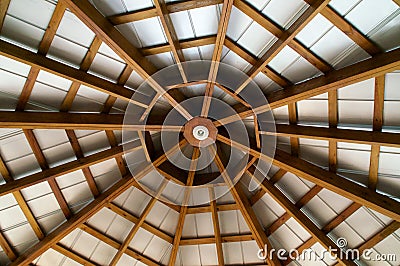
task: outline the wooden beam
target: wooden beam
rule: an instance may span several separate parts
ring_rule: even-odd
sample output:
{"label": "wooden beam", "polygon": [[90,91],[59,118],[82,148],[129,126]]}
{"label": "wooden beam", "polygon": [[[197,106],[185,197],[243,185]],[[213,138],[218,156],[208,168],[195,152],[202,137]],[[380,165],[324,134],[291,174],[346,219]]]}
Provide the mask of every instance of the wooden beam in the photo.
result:
{"label": "wooden beam", "polygon": [[131,98],[134,92],[131,90],[124,87],[85,72],[61,63],[47,57],[32,52],[25,49],[1,40],[0,41],[0,54],[7,57],[31,66],[51,73],[70,80],[74,81],[92,88],[107,94],[109,94],[126,101],[130,101]]}
{"label": "wooden beam", "polygon": [[[284,29],[269,18],[265,16],[255,8],[250,5],[244,1],[240,0],[235,0],[234,3],[235,7],[251,18],[260,25],[270,32],[275,36],[279,38],[285,34]],[[295,39],[290,40],[287,45],[294,50],[305,59],[313,65],[322,72],[325,73],[333,69],[330,65],[321,58]]]}
{"label": "wooden beam", "polygon": [[174,266],[176,261],[183,229],[185,219],[187,212],[190,195],[190,189],[187,189],[193,185],[194,177],[196,172],[198,160],[197,159],[200,154],[199,148],[194,148],[192,155],[192,161],[189,168],[189,172],[186,184],[187,188],[184,193],[184,197],[179,215],[177,226],[174,237],[172,249],[170,257],[168,264],[170,266]]}
{"label": "wooden beam", "polygon": [[[37,140],[32,130],[28,130],[24,129],[23,131],[28,142],[38,163],[42,170],[43,171],[48,170],[49,166]],[[55,179],[56,178],[47,180],[52,191],[66,219],[68,219],[71,217],[72,213],[65,198],[64,197]]]}
{"label": "wooden beam", "polygon": [[17,258],[17,254],[13,247],[12,247],[8,241],[4,236],[2,232],[0,232],[0,246],[7,257],[12,261],[13,261]]}
{"label": "wooden beam", "polygon": [[[298,118],[297,111],[297,104],[295,103],[291,103],[289,104],[288,105],[288,109],[289,121],[290,125],[296,125],[297,123]],[[290,136],[291,152],[292,155],[298,157],[299,155],[299,138],[296,136]]]}
{"label": "wooden beam", "polygon": [[[140,10],[119,14],[108,17],[108,19],[111,23],[115,25],[127,23],[155,17],[158,15],[156,8],[148,8]],[[173,13],[177,12],[186,11],[192,9],[204,7],[212,5],[216,5],[224,2],[221,0],[188,0],[190,1],[171,2],[166,4],[166,8],[169,13]]]}
{"label": "wooden beam", "polygon": [[[213,44],[216,42],[216,37],[215,35],[211,35],[209,36],[205,36],[183,40],[180,41],[180,47],[183,49],[202,46],[206,45]],[[158,45],[146,47],[141,48],[140,51],[144,56],[154,55],[156,54],[165,53],[170,51],[170,47],[169,44],[162,44]]]}
{"label": "wooden beam", "polygon": [[329,128],[324,127],[304,126],[294,125],[276,124],[276,132],[267,132],[261,131],[261,134],[271,134],[279,136],[296,137],[320,140],[333,140],[339,142],[345,142],[361,144],[376,145],[395,147],[400,148],[400,134],[376,131],[366,131],[349,129]]}
{"label": "wooden beam", "polygon": [[[308,233],[318,241],[328,250],[334,255],[336,255],[337,260],[343,265],[356,265],[354,262],[347,259],[343,256],[340,256],[341,251],[337,246],[337,244],[333,241],[321,230],[297,207],[276,187],[267,180],[263,180],[265,181],[259,184],[263,190],[264,190],[294,218]],[[245,172],[250,175],[254,181],[258,182],[258,179],[254,177],[250,171]]]}
{"label": "wooden beam", "polygon": [[[321,14],[345,34],[364,50],[371,55],[374,55],[381,52],[381,49],[356,28],[352,25],[350,23],[331,7],[327,7],[321,11]],[[306,0],[306,2],[311,2],[310,0]]]}
{"label": "wooden beam", "polygon": [[[385,88],[385,75],[375,77],[375,88],[374,103],[374,107],[373,128],[374,132],[381,132],[383,123],[384,96]],[[371,147],[370,159],[369,176],[368,187],[371,189],[376,190],[378,182],[379,157],[380,151],[380,144],[372,144]]]}
{"label": "wooden beam", "polygon": [[222,239],[220,229],[219,219],[217,210],[215,197],[214,188],[209,188],[210,201],[210,205],[212,217],[215,240],[216,250],[217,251],[218,265],[224,265],[224,258],[222,246]]}
{"label": "wooden beam", "polygon": [[329,233],[331,231],[343,222],[361,207],[361,205],[357,203],[354,202],[351,204],[336,217],[326,224],[322,229],[325,233]]}
{"label": "wooden beam", "polygon": [[70,10],[89,28],[105,43],[117,54],[141,77],[148,82],[149,85],[156,91],[159,96],[163,96],[180,114],[188,120],[192,118],[191,114],[176,101],[168,92],[151,77],[157,70],[157,68],[141,54],[139,50],[130,43],[100,12],[87,0],[64,0]]}
{"label": "wooden beam", "polygon": [[[75,132],[72,130],[66,130],[66,133],[73,150],[78,160],[84,157],[84,155]],[[90,189],[94,197],[97,197],[100,193],[92,173],[89,167],[85,167],[81,169],[84,175]]]}
{"label": "wooden beam", "polygon": [[[141,227],[145,230],[152,234],[153,234],[162,239],[170,243],[174,242],[173,241],[173,237],[167,233],[158,228],[157,228],[150,224],[146,222],[144,222]],[[125,210],[118,206],[113,203],[109,203],[106,207],[112,211],[116,213],[122,217],[136,224],[139,220],[139,218],[135,216],[131,213],[129,211]]]}
{"label": "wooden beam", "polygon": [[159,186],[157,194],[153,196],[143,211],[133,227],[128,234],[111,261],[109,265],[114,266],[116,265],[122,256],[126,251],[128,249],[129,245],[134,237],[138,231],[142,226],[144,223],[146,218],[152,209],[155,204],[158,200],[158,198],[161,194],[168,183],[168,182],[165,181]]}
{"label": "wooden beam", "polygon": [[[125,152],[122,146],[117,146],[104,151],[99,152],[83,158],[73,161],[51,168],[45,170],[17,180],[11,181],[5,184],[0,186],[0,196],[5,195],[9,193],[14,192],[41,182],[61,176],[81,169],[107,160],[113,158],[118,155],[121,155]],[[138,142],[135,142],[132,146],[128,151],[133,151],[137,149],[142,149]]]}
{"label": "wooden beam", "polygon": [[[114,248],[114,249],[118,249],[122,245],[114,239],[108,236],[107,236],[96,229],[87,224],[81,224],[79,228],[89,234],[110,246]],[[128,248],[125,252],[125,254],[147,265],[154,266],[159,266],[162,265],[158,263],[151,258],[148,257],[141,253],[137,252],[130,248]]]}
{"label": "wooden beam", "polygon": [[365,242],[359,246],[357,247],[361,253],[366,249],[372,248],[383,240],[390,235],[400,228],[400,222],[394,221],[392,221],[389,225],[385,226],[385,228],[377,233],[371,237]]}
{"label": "wooden beam", "polygon": [[9,4],[11,0],[5,0],[0,2],[0,32],[1,32],[6,15],[9,5]]}
{"label": "wooden beam", "polygon": [[[333,90],[328,92],[328,108],[329,124],[329,128],[337,128],[338,120],[338,92],[337,90]],[[329,142],[329,171],[334,172],[336,172],[337,168],[337,141],[335,140],[330,139]]]}
{"label": "wooden beam", "polygon": [[[248,199],[241,187],[239,182],[233,185],[232,179],[225,170],[225,167],[221,159],[220,155],[222,154],[219,147],[217,151],[213,146],[209,146],[210,153],[215,154],[214,161],[218,168],[225,182],[230,190],[233,197],[238,205],[243,216],[259,247],[263,248],[267,247],[269,251],[273,248],[263,228],[259,222],[257,216],[252,208]],[[276,256],[271,257],[267,257],[268,264],[273,265],[281,265],[280,261],[278,260]]]}
{"label": "wooden beam", "polygon": [[69,249],[62,245],[62,244],[59,243],[53,246],[52,245],[52,249],[71,259],[80,264],[85,265],[92,266],[99,265],[95,263],[86,258],[85,258],[81,255]]}
{"label": "wooden beam", "polygon": [[161,24],[164,30],[165,35],[167,38],[170,47],[170,51],[171,51],[180,72],[182,79],[184,83],[188,82],[185,72],[183,68],[180,64],[185,62],[185,58],[174,26],[168,11],[167,6],[164,0],[155,0],[154,3],[156,10],[158,16],[161,22]]}
{"label": "wooden beam", "polygon": [[[216,243],[216,241],[215,237],[202,237],[200,238],[185,238],[181,239],[180,246],[186,245],[197,245],[212,244]],[[221,238],[222,243],[238,242],[253,241],[255,240],[252,234],[244,234],[240,235],[222,235]]]}
{"label": "wooden beam", "polygon": [[331,71],[324,76],[314,78],[295,85],[284,90],[277,91],[270,94],[267,98],[271,109],[274,109],[286,105],[291,102],[294,102],[306,99],[332,90],[336,90],[343,87],[359,82],[393,71],[400,68],[400,49],[398,49],[382,54],[378,54],[371,58],[340,69]]}
{"label": "wooden beam", "polygon": [[214,90],[214,84],[213,84],[216,80],[218,72],[219,65],[220,59],[221,61],[222,52],[227,31],[231,12],[233,4],[233,0],[224,0],[219,22],[216,40],[212,57],[208,79],[209,83],[207,83],[201,112],[201,116],[206,117],[208,116],[209,109],[211,104],[212,95]]}
{"label": "wooden beam", "polygon": [[262,71],[281,50],[292,41],[299,32],[329,3],[329,0],[315,0],[287,30],[282,35],[278,37],[278,39],[247,73],[249,77],[243,84],[239,86],[236,92],[238,94],[244,89],[255,76]]}
{"label": "wooden beam", "polygon": [[23,111],[25,108],[26,104],[27,104],[36,80],[39,73],[39,69],[37,67],[33,66],[32,66],[29,72],[25,83],[22,90],[17,104],[16,111]]}
{"label": "wooden beam", "polygon": [[[336,193],[351,200],[381,213],[395,220],[400,221],[400,203],[388,197],[371,190],[339,176],[334,173],[327,171],[317,166],[299,158],[292,156],[285,152],[277,149],[273,160],[273,164],[281,168],[298,176]],[[243,151],[248,151],[253,156],[271,163],[272,159],[253,148],[249,148],[237,142],[220,135],[216,138],[221,142]]]}
{"label": "wooden beam", "polygon": [[[287,171],[280,169],[268,180],[273,184],[274,184],[280,180],[287,172]],[[250,198],[250,202],[252,206],[253,205],[267,193],[264,190],[260,189]]]}
{"label": "wooden beam", "polygon": [[[199,207],[188,207],[187,214],[194,214],[211,212],[211,206],[203,206]],[[238,210],[238,207],[236,203],[228,203],[226,204],[222,204],[216,205],[217,212],[218,211],[225,211]]]}

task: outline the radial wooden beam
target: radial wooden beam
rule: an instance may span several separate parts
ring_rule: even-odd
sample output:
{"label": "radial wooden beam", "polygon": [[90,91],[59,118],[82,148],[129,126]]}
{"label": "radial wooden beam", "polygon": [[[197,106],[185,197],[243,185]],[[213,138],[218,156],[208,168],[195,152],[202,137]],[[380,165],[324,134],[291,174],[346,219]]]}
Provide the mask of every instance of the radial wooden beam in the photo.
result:
{"label": "radial wooden beam", "polygon": [[[381,132],[383,123],[384,96],[385,88],[385,75],[375,77],[375,88],[374,103],[373,126],[373,132]],[[369,173],[369,178],[368,187],[374,190],[376,190],[378,182],[379,157],[380,151],[380,144],[371,144],[370,162]]]}
{"label": "radial wooden beam", "polygon": [[[182,40],[180,41],[180,45],[181,49],[185,49],[189,48],[202,46],[206,45],[213,44],[216,42],[216,35],[211,35],[209,36],[205,36]],[[170,47],[169,44],[162,44],[158,45],[146,47],[141,48],[140,51],[144,56],[154,55],[156,54],[165,53],[170,51]]]}
{"label": "radial wooden beam", "polygon": [[13,261],[17,258],[17,254],[13,247],[11,246],[9,242],[5,237],[1,231],[0,233],[0,246],[7,257],[12,261]]}
{"label": "radial wooden beam", "polygon": [[394,147],[400,147],[400,134],[376,131],[367,131],[348,129],[331,128],[307,126],[276,124],[276,132],[261,132],[261,134],[271,134],[279,136],[294,137],[322,140],[333,140],[339,142],[345,142],[362,144],[375,145],[380,145]]}
{"label": "radial wooden beam", "polygon": [[210,204],[214,232],[216,249],[217,253],[218,263],[218,265],[224,265],[224,258],[222,246],[222,239],[220,230],[220,226],[218,214],[216,206],[217,206],[215,198],[214,188],[209,188]]}
{"label": "radial wooden beam", "polygon": [[[269,18],[265,16],[260,12],[245,1],[241,0],[235,0],[234,5],[245,14],[251,18],[264,28],[275,36],[279,38],[285,34],[284,29],[274,22]],[[294,50],[318,69],[324,73],[333,70],[331,66],[321,58],[305,47],[305,46],[295,39],[290,40],[287,45]]]}
{"label": "radial wooden beam", "polygon": [[[107,150],[84,157],[77,160],[73,161],[51,168],[45,170],[41,172],[30,175],[26,177],[8,182],[5,184],[0,186],[0,196],[8,194],[39,183],[45,181],[76,171],[81,169],[113,158],[118,155],[122,155],[124,152],[123,146],[117,146],[119,147],[114,147]],[[138,141],[133,143],[131,147],[127,149],[128,152],[136,150],[141,148]]]}
{"label": "radial wooden beam", "polygon": [[[219,147],[217,151],[213,146],[209,146],[210,153],[215,154],[214,161],[218,168],[225,182],[230,189],[230,191],[237,204],[238,205],[243,216],[259,247],[263,248],[267,247],[269,251],[273,248],[263,228],[259,222],[257,217],[247,197],[241,187],[239,182],[233,185],[232,179],[225,170],[225,167],[220,157],[222,154]],[[276,256],[270,257],[268,255],[267,260],[269,265],[281,265],[280,261],[278,260]]]}
{"label": "radial wooden beam", "polygon": [[62,244],[59,243],[53,246],[52,245],[52,249],[71,259],[80,264],[85,265],[92,266],[99,265],[95,263],[86,258],[85,258],[81,255],[69,249],[62,245]]}
{"label": "radial wooden beam", "polygon": [[[148,8],[140,10],[119,14],[108,17],[109,21],[115,25],[127,23],[131,22],[150,18],[158,15],[156,8]],[[188,0],[190,1],[169,2],[166,6],[167,11],[170,13],[185,11],[192,9],[204,7],[212,5],[215,5],[223,3],[223,0],[204,0],[200,1],[196,0]]]}
{"label": "radial wooden beam", "polygon": [[[297,109],[297,103],[291,103],[289,104],[288,105],[288,109],[289,121],[290,125],[297,125],[298,116]],[[298,136],[290,136],[290,138],[291,152],[292,156],[299,156],[299,140]]]}
{"label": "radial wooden beam", "polygon": [[9,5],[9,4],[11,0],[5,0],[0,2],[0,32],[1,32],[5,18]]}
{"label": "radial wooden beam", "polygon": [[[307,230],[309,234],[317,240],[317,241],[334,255],[336,255],[338,261],[343,265],[357,265],[353,262],[340,255],[341,252],[336,243],[333,241],[321,230],[297,207],[276,187],[267,180],[263,180],[265,182],[259,183],[260,187],[264,190],[279,204],[306,230]],[[250,170],[246,172],[252,177],[254,181],[258,182],[258,179],[254,177]]]}
{"label": "radial wooden beam", "polygon": [[160,196],[166,186],[168,182],[164,181],[160,186],[156,195],[153,197],[151,199],[141,214],[139,218],[135,224],[126,237],[111,261],[109,265],[114,266],[116,265],[122,256],[126,251],[128,249],[129,245],[134,237],[138,231],[142,226],[144,223],[146,218],[152,209],[155,204],[158,200],[158,196]]}
{"label": "radial wooden beam", "polygon": [[165,89],[156,82],[151,76],[153,74],[157,71],[156,67],[141,54],[139,50],[130,43],[100,12],[87,0],[64,0],[70,10],[89,28],[105,43],[115,52],[140,76],[156,91],[158,95],[162,96],[184,117],[189,121],[192,117],[189,112],[184,108],[168,93],[166,93]]}
{"label": "radial wooden beam", "polygon": [[187,212],[190,195],[190,189],[187,189],[193,185],[194,178],[198,162],[197,158],[199,157],[200,153],[199,148],[194,148],[192,155],[192,161],[189,168],[189,172],[186,185],[187,188],[184,193],[184,197],[179,215],[178,222],[174,237],[172,249],[168,265],[171,266],[175,265],[176,260],[178,252],[184,224]]}
{"label": "radial wooden beam", "polygon": [[[114,248],[115,249],[119,249],[121,245],[121,244],[114,239],[100,232],[94,228],[87,224],[82,224],[79,228],[89,234],[108,245]],[[125,252],[125,254],[147,265],[154,266],[159,266],[162,265],[158,263],[151,258],[148,257],[143,254],[139,253],[128,247]]]}
{"label": "radial wooden beam", "polygon": [[[280,169],[268,180],[273,184],[274,184],[280,180],[287,172],[287,171]],[[260,189],[250,198],[250,202],[252,206],[253,205],[265,195],[266,193],[264,190]]]}
{"label": "radial wooden beam", "polygon": [[[199,245],[212,244],[216,243],[216,238],[214,237],[202,237],[200,238],[187,238],[181,239],[180,245],[182,246],[187,245]],[[223,243],[238,242],[253,241],[255,240],[253,235],[251,234],[243,234],[239,235],[222,235],[221,238],[221,242]]]}
{"label": "radial wooden beam", "polygon": [[224,0],[219,23],[218,28],[216,40],[212,57],[211,62],[208,78],[209,83],[207,83],[206,88],[205,95],[203,103],[201,112],[201,116],[206,117],[208,116],[208,113],[211,103],[212,96],[214,88],[214,84],[213,84],[216,80],[218,72],[219,64],[220,61],[228,27],[230,16],[233,4],[233,0]]}
{"label": "radial wooden beam", "polygon": [[[7,57],[26,64],[62,77],[79,83],[100,91],[104,93],[109,94],[126,101],[130,101],[133,94],[133,91],[124,87],[85,72],[56,61],[41,55],[32,52],[4,41],[0,40],[0,54]],[[139,105],[145,107],[145,105],[139,103]]]}
{"label": "radial wooden beam", "polygon": [[[338,120],[338,92],[337,90],[333,90],[328,92],[328,110],[329,124],[329,128],[337,128]],[[329,171],[334,172],[336,172],[337,168],[337,141],[335,140],[330,139],[329,142]]]}
{"label": "radial wooden beam", "polygon": [[181,63],[185,62],[185,58],[177,35],[171,18],[169,14],[165,0],[155,0],[154,3],[156,10],[157,14],[159,17],[170,47],[170,51],[175,59],[175,63],[178,64],[178,68],[180,72],[182,79],[184,83],[188,82],[186,75]]}
{"label": "radial wooden beam", "polygon": [[[388,197],[371,190],[339,176],[334,173],[327,171],[315,165],[296,157],[294,157],[283,151],[277,150],[273,160],[273,164],[287,171],[327,189],[367,207],[379,212],[395,220],[400,221],[400,203]],[[271,162],[272,159],[253,148],[249,149],[240,143],[233,141],[221,135],[218,135],[217,140],[221,141],[221,142],[243,151],[248,151],[253,156],[269,162]]]}
{"label": "radial wooden beam", "polygon": [[260,73],[283,48],[290,43],[301,30],[329,3],[329,0],[315,0],[289,28],[282,35],[278,37],[278,39],[247,73],[249,77],[242,85],[240,85],[236,91],[236,93],[240,93],[258,73]]}

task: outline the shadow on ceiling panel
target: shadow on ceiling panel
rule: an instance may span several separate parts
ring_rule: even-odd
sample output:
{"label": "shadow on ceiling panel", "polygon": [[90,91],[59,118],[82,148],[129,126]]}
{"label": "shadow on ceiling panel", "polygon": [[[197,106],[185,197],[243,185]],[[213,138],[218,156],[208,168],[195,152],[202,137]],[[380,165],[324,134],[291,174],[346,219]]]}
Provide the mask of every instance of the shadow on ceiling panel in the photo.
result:
{"label": "shadow on ceiling panel", "polygon": [[350,100],[361,101],[365,100],[372,101],[374,100],[375,83],[375,79],[369,79],[364,81],[353,84],[339,89],[338,92],[338,100]]}
{"label": "shadow on ceiling panel", "polygon": [[47,55],[50,58],[65,64],[71,65],[76,68],[80,68],[79,67],[86,54],[88,49],[82,46],[75,43],[69,41],[58,36],[55,36],[50,47],[49,51]]}
{"label": "shadow on ceiling panel", "polygon": [[92,74],[96,74],[100,76],[104,77],[111,81],[115,83],[118,79],[118,78],[124,69],[126,65],[107,56],[105,56],[101,54],[96,54],[88,72]]}
{"label": "shadow on ceiling panel", "polygon": [[1,36],[11,40],[20,44],[23,46],[26,46],[36,50],[38,49],[40,41],[41,41],[44,35],[44,30],[38,28],[15,18],[7,15],[5,18],[1,33]]}
{"label": "shadow on ceiling panel", "polygon": [[167,52],[167,53],[158,54],[145,57],[159,69],[161,69],[174,64],[174,60],[171,54],[171,52]]}
{"label": "shadow on ceiling panel", "polygon": [[344,124],[361,124],[368,125],[372,129],[374,101],[366,101],[340,100],[338,103],[338,107],[339,123]]}
{"label": "shadow on ceiling panel", "polygon": [[79,89],[77,94],[74,99],[70,111],[77,112],[94,112],[98,113],[102,111],[104,104],[108,98],[108,94],[103,93],[88,87],[81,85]]}
{"label": "shadow on ceiling panel", "polygon": [[379,45],[384,51],[388,51],[399,47],[400,45],[400,26],[399,28],[400,23],[400,12],[398,12],[399,14],[398,14],[390,21],[386,24],[381,27],[376,33],[371,34],[370,39]]}
{"label": "shadow on ceiling panel", "polygon": [[[298,117],[298,121],[303,123],[306,122],[316,122],[325,124],[328,123],[328,101],[326,100],[315,99],[309,100],[304,100],[297,102]],[[315,111],[318,110],[318,112]]]}

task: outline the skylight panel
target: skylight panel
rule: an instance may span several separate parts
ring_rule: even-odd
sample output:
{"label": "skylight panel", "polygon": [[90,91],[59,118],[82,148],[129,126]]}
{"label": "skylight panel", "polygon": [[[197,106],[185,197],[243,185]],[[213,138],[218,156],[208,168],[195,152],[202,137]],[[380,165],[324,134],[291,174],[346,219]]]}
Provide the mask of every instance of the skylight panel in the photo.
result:
{"label": "skylight panel", "polygon": [[400,47],[400,27],[397,25],[400,25],[400,14],[399,14],[391,20],[391,21],[386,24],[378,31],[370,36],[371,40],[378,44],[384,51],[388,51],[398,47]]}
{"label": "skylight panel", "polygon": [[189,12],[185,11],[181,12],[171,13],[170,15],[175,31],[179,40],[193,38],[195,37],[195,35],[192,28],[191,21],[189,16]]}

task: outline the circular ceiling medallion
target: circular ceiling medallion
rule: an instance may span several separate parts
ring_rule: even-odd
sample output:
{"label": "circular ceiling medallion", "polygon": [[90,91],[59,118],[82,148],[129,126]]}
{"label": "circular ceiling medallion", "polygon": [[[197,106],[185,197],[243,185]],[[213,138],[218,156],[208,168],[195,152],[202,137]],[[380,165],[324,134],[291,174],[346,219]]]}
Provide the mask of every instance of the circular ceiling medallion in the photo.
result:
{"label": "circular ceiling medallion", "polygon": [[[126,162],[135,181],[148,193],[162,201],[178,205],[201,205],[209,203],[211,194],[214,200],[224,196],[241,178],[250,165],[254,164],[259,172],[256,182],[245,184],[251,192],[268,172],[271,166],[271,161],[253,159],[251,150],[257,150],[270,159],[274,157],[276,142],[275,134],[267,134],[275,131],[274,119],[263,92],[248,76],[241,71],[229,65],[208,61],[190,61],[177,65],[173,65],[158,71],[136,89],[126,110],[122,134]],[[131,152],[132,142],[140,143],[144,149]],[[217,69],[217,74],[212,79],[212,68]],[[209,188],[214,188],[215,193],[209,193]]]}

